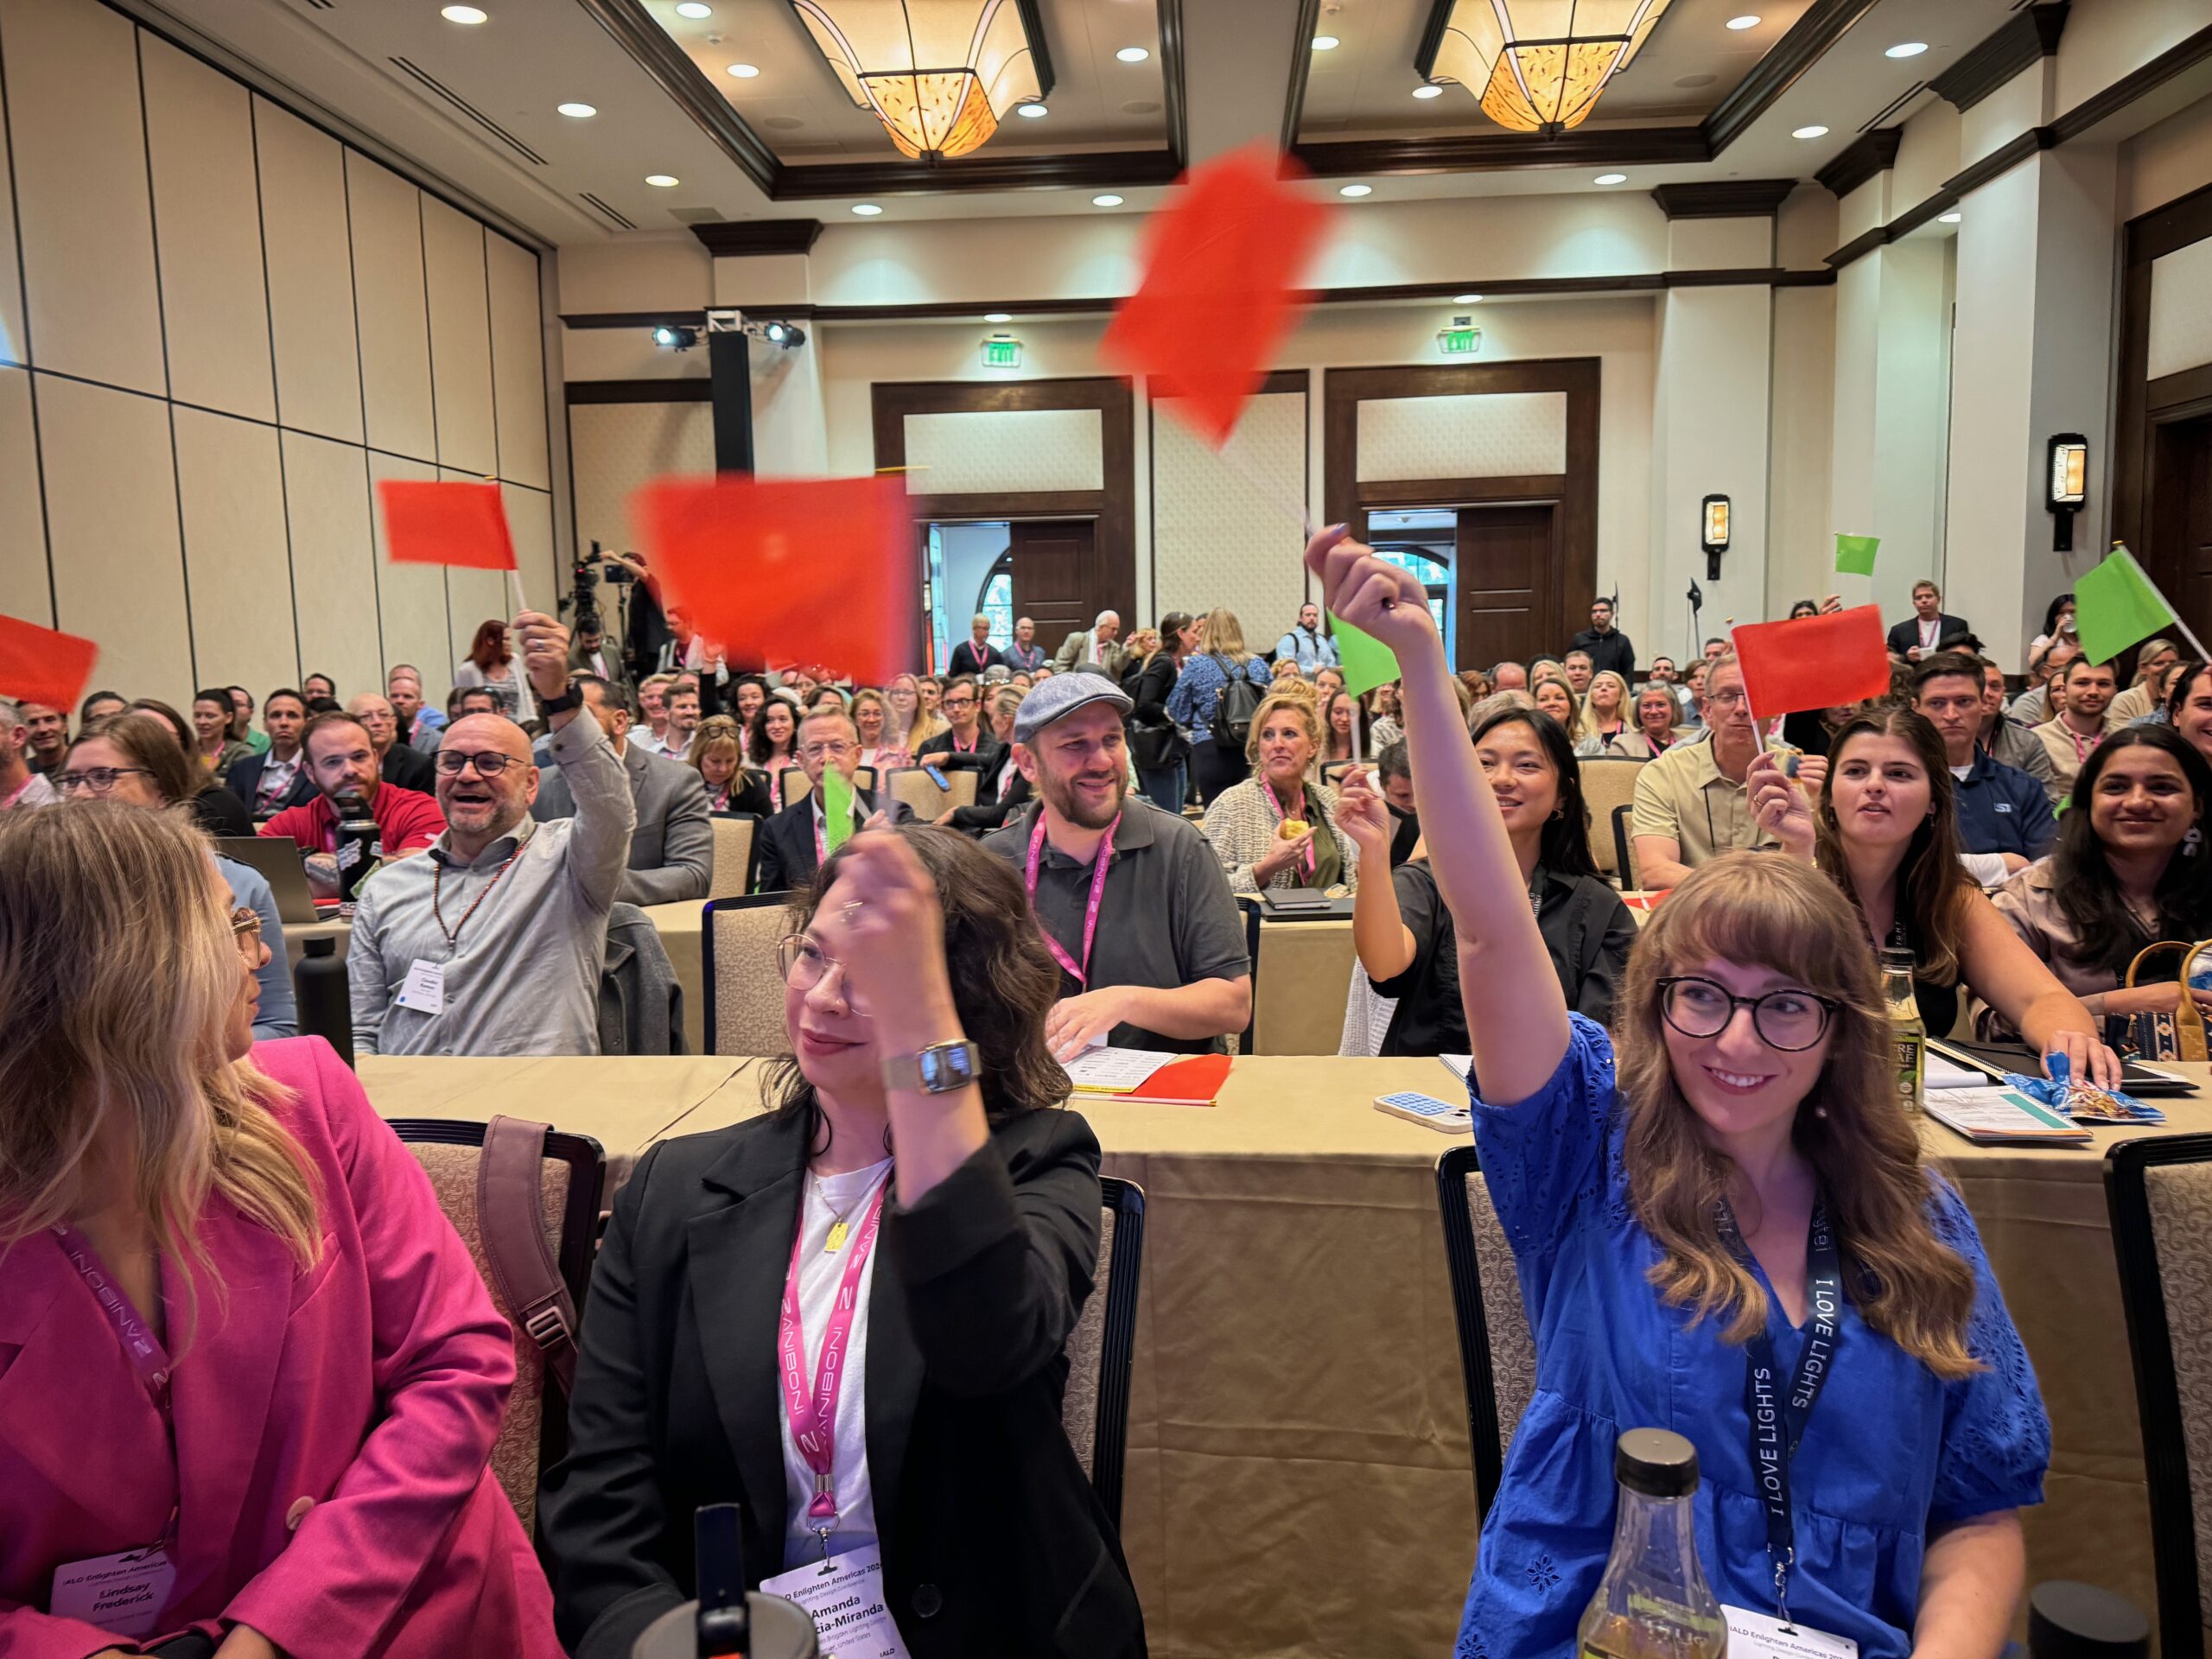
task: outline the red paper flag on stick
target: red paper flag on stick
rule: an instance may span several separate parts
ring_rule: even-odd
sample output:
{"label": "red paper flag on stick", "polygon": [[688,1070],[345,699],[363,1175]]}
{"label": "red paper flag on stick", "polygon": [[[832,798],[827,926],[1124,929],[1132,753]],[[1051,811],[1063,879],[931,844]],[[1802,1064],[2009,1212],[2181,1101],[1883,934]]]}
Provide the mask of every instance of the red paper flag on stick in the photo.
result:
{"label": "red paper flag on stick", "polygon": [[428,563],[486,569],[515,569],[516,558],[498,484],[385,480],[377,486],[384,510],[387,554],[393,563]]}
{"label": "red paper flag on stick", "polygon": [[1789,713],[1823,709],[1886,695],[1890,685],[1889,664],[1878,607],[1870,605],[1807,618],[1734,627],[1732,637],[1744,675],[1746,696],[1757,718],[1764,721]]}
{"label": "red paper flag on stick", "polygon": [[893,476],[818,480],[762,480],[734,473],[709,480],[663,478],[638,491],[632,508],[668,602],[687,609],[698,631],[722,648],[734,665],[819,664],[866,683],[882,683],[921,659],[916,636],[918,575],[903,479]]}
{"label": "red paper flag on stick", "polygon": [[1328,209],[1289,188],[1299,173],[1271,146],[1262,141],[1207,162],[1186,174],[1177,200],[1147,222],[1144,245],[1144,274],[1137,291],[1121,305],[1101,342],[1101,359],[1123,372],[1151,376],[1154,395],[1174,398],[1167,408],[1217,449],[1224,445],[1294,322],[1300,302],[1294,289],[1319,241]]}
{"label": "red paper flag on stick", "polygon": [[66,714],[76,707],[88,683],[98,651],[94,641],[0,614],[0,696],[20,702],[40,703]]}

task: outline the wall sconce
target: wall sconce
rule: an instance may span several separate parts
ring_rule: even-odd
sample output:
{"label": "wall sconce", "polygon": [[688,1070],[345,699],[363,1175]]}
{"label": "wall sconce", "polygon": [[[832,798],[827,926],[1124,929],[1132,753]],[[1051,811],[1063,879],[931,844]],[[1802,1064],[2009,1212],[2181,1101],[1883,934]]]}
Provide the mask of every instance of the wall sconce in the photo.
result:
{"label": "wall sconce", "polygon": [[1720,556],[1727,549],[1731,542],[1730,499],[1724,494],[1709,494],[1703,498],[1701,515],[1701,545],[1707,557],[1707,580],[1718,580],[1720,576]]}
{"label": "wall sconce", "polygon": [[2047,506],[2054,517],[2054,551],[2073,551],[2073,519],[2084,505],[2088,449],[2085,435],[2076,433],[2056,434],[2049,440],[2047,464]]}

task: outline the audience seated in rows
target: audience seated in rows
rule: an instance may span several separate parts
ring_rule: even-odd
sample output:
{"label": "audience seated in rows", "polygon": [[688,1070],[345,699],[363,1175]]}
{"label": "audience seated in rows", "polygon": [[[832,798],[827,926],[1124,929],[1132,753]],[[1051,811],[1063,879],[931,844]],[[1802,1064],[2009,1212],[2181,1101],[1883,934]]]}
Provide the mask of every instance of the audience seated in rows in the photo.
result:
{"label": "audience seated in rows", "polygon": [[1319,718],[1310,702],[1278,693],[1262,702],[1254,717],[1246,753],[1254,774],[1209,801],[1204,831],[1235,893],[1253,893],[1267,889],[1353,887],[1357,885],[1359,849],[1335,821],[1337,789],[1313,782],[1311,772],[1319,749]]}
{"label": "audience seated in rows", "polygon": [[805,797],[784,807],[760,824],[756,844],[756,886],[763,893],[808,888],[828,852],[829,823],[821,785],[824,775],[834,768],[852,787],[851,830],[864,827],[879,810],[893,824],[912,818],[911,811],[880,788],[863,791],[853,780],[861,763],[857,728],[849,715],[827,709],[810,714],[801,725],[796,763],[804,771],[810,787]]}
{"label": "audience seated in rows", "polygon": [[269,691],[262,707],[262,721],[269,742],[267,749],[235,764],[226,776],[226,787],[248,806],[257,825],[289,808],[304,806],[316,796],[315,783],[304,759],[301,741],[308,719],[304,697],[289,687]]}
{"label": "audience seated in rows", "polygon": [[1999,762],[1978,740],[1988,699],[1980,659],[1962,653],[1936,652],[1922,658],[1910,679],[1914,707],[1935,728],[1944,747],[1947,768],[1955,781],[1958,840],[1970,868],[1984,886],[1994,886],[2048,851],[2057,833],[2045,788],[2028,773]]}
{"label": "audience seated in rows", "polygon": [[362,693],[346,701],[345,709],[370,735],[381,780],[399,788],[428,794],[435,790],[435,768],[429,758],[399,741],[399,722],[395,706],[385,697],[374,693]]}
{"label": "audience seated in rows", "polygon": [[1631,820],[1637,881],[1647,890],[1675,886],[1694,868],[1730,850],[1767,848],[1776,845],[1774,836],[1759,826],[1750,810],[1745,781],[1748,767],[1761,747],[1745,693],[1742,671],[1732,655],[1722,654],[1708,662],[1705,702],[1712,733],[1707,741],[1678,744],[1643,766],[1637,778]]}
{"label": "audience seated in rows", "polygon": [[170,733],[191,765],[191,792],[187,798],[192,817],[203,830],[213,836],[235,837],[255,834],[254,820],[245,804],[196,759],[194,729],[175,709],[157,699],[143,697],[128,703],[128,711],[152,717]]}
{"label": "audience seated in rows", "polygon": [[[627,779],[634,808],[626,869],[617,888],[615,901],[643,906],[704,899],[710,889],[713,869],[713,835],[702,772],[682,760],[649,753],[631,738],[629,711],[608,683],[593,675],[572,671],[569,682],[607,738]],[[550,740],[532,753],[539,779],[530,814],[540,823],[575,817],[577,806],[564,769],[552,759]]]}
{"label": "audience seated in rows", "polygon": [[2112,664],[2094,663],[2077,654],[2054,679],[2050,690],[2056,706],[2051,718],[2032,728],[2048,753],[2055,782],[2069,795],[2085,761],[2115,725],[2109,710],[2116,686]]}
{"label": "audience seated in rows", "polygon": [[438,798],[381,781],[372,740],[361,722],[342,712],[317,715],[302,730],[302,747],[308,772],[318,792],[306,805],[284,809],[257,828],[261,836],[294,840],[305,855],[310,887],[321,896],[334,896],[340,889],[339,826],[343,820],[365,815],[378,825],[378,841],[366,855],[388,865],[428,848],[446,825]]}

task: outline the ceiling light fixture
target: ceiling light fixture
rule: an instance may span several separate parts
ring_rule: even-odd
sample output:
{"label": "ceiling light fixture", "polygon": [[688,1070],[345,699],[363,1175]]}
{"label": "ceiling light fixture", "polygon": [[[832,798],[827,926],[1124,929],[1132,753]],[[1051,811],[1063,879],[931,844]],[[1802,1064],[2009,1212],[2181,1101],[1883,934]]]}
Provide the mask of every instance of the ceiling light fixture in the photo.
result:
{"label": "ceiling light fixture", "polygon": [[1440,86],[1433,85],[1425,85],[1414,90],[1412,96],[1418,99],[1432,99],[1441,96],[1444,89]]}
{"label": "ceiling light fixture", "polygon": [[1341,187],[1339,190],[1340,196],[1357,199],[1367,196],[1372,193],[1372,187],[1367,184],[1355,183]]}
{"label": "ceiling light fixture", "polygon": [[581,119],[594,117],[598,112],[596,107],[588,103],[571,101],[556,105],[557,112],[566,117]]}
{"label": "ceiling light fixture", "polygon": [[1037,69],[1044,44],[1029,32],[1034,7],[988,0],[792,0],[791,3],[855,108],[875,117],[904,156],[931,162],[969,154],[990,140],[1010,109],[1046,98]]}
{"label": "ceiling light fixture", "polygon": [[678,16],[689,19],[696,20],[707,18],[712,15],[712,7],[700,0],[683,0],[674,8]]}
{"label": "ceiling light fixture", "polygon": [[650,186],[664,188],[673,188],[678,185],[680,181],[676,176],[662,174],[647,175],[645,181]]}
{"label": "ceiling light fixture", "polygon": [[1792,137],[1801,140],[1815,139],[1827,135],[1829,130],[1826,125],[1810,124],[1793,130]]}
{"label": "ceiling light fixture", "polygon": [[1015,105],[1015,113],[1022,118],[1033,119],[1045,118],[1048,113],[1048,106],[1041,101],[1030,101]]}
{"label": "ceiling light fixture", "polygon": [[870,218],[880,215],[884,210],[880,205],[870,203],[860,203],[853,206],[850,211],[855,215]]}
{"label": "ceiling light fixture", "polygon": [[1452,296],[1452,302],[1456,304],[1471,304],[1482,302],[1484,296],[1478,293],[1462,293]]}
{"label": "ceiling light fixture", "polygon": [[1669,3],[1667,0],[1585,0],[1571,7],[1549,0],[1453,0],[1427,61],[1416,59],[1415,68],[1426,79],[1464,85],[1491,120],[1511,130],[1554,134],[1578,126],[1588,117],[1612,76],[1630,66]]}
{"label": "ceiling light fixture", "polygon": [[1010,322],[1012,319],[1011,314],[1001,312],[986,313],[983,320],[989,323],[997,324]]}
{"label": "ceiling light fixture", "polygon": [[1961,223],[1962,219],[1962,213],[1955,211],[1937,215],[1937,223],[1954,225]]}
{"label": "ceiling light fixture", "polygon": [[1318,51],[1326,51],[1335,49],[1340,43],[1338,37],[1325,35],[1314,36],[1312,41],[1312,49]]}
{"label": "ceiling light fixture", "polygon": [[1104,208],[1109,208],[1123,205],[1124,199],[1122,195],[1114,194],[1102,194],[1092,198],[1092,202],[1095,207]]}
{"label": "ceiling light fixture", "polygon": [[1758,15],[1742,15],[1727,20],[1725,27],[1731,31],[1743,31],[1758,26],[1763,21]]}
{"label": "ceiling light fixture", "polygon": [[741,79],[750,79],[757,77],[760,73],[760,69],[753,64],[743,62],[735,62],[728,66],[728,72],[732,76]]}
{"label": "ceiling light fixture", "polygon": [[1115,55],[1119,60],[1127,63],[1137,63],[1146,61],[1150,56],[1149,49],[1141,47],[1131,46],[1119,49]]}
{"label": "ceiling light fixture", "polygon": [[480,25],[488,21],[488,14],[478,7],[464,4],[449,4],[442,8],[441,16],[448,21],[457,24],[468,25]]}
{"label": "ceiling light fixture", "polygon": [[1616,172],[1598,175],[1592,181],[1599,186],[1611,186],[1624,183],[1628,178],[1625,174]]}
{"label": "ceiling light fixture", "polygon": [[1885,50],[1885,56],[1892,59],[1904,59],[1920,55],[1929,49],[1926,42],[1916,41],[1907,41],[1892,46]]}

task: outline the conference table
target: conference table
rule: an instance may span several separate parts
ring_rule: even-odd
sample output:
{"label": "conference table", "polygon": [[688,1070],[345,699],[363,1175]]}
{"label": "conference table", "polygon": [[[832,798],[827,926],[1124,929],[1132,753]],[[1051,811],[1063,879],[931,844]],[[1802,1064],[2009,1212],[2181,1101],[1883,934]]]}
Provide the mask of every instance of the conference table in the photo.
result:
{"label": "conference table", "polygon": [[[1373,1096],[1407,1088],[1450,1096],[1453,1082],[1437,1060],[1253,1056],[1237,1058],[1217,1107],[1192,1109],[1086,1100],[1081,1107],[1105,1147],[1105,1171],[1139,1182],[1148,1198],[1122,1530],[1155,1653],[1167,1659],[1240,1659],[1260,1654],[1345,1659],[1451,1652],[1478,1529],[1465,1402],[1433,1170],[1452,1138],[1372,1109]],[[2148,1516],[2133,1378],[2101,1185],[2101,1151],[2121,1139],[2212,1129],[2212,1096],[2166,1100],[2164,1128],[2098,1130],[2094,1151],[1974,1147],[1930,1122],[1924,1142],[1964,1192],[2040,1377],[2055,1433],[2046,1504],[2025,1516],[2031,1579],[2084,1578],[2153,1608]],[[538,1117],[602,1141],[620,1176],[658,1139],[729,1125],[759,1110],[759,1062],[696,1055],[676,1058],[364,1058],[361,1077],[384,1116],[483,1119],[497,1110]],[[2178,1067],[2202,1087],[2212,1066]]]}

